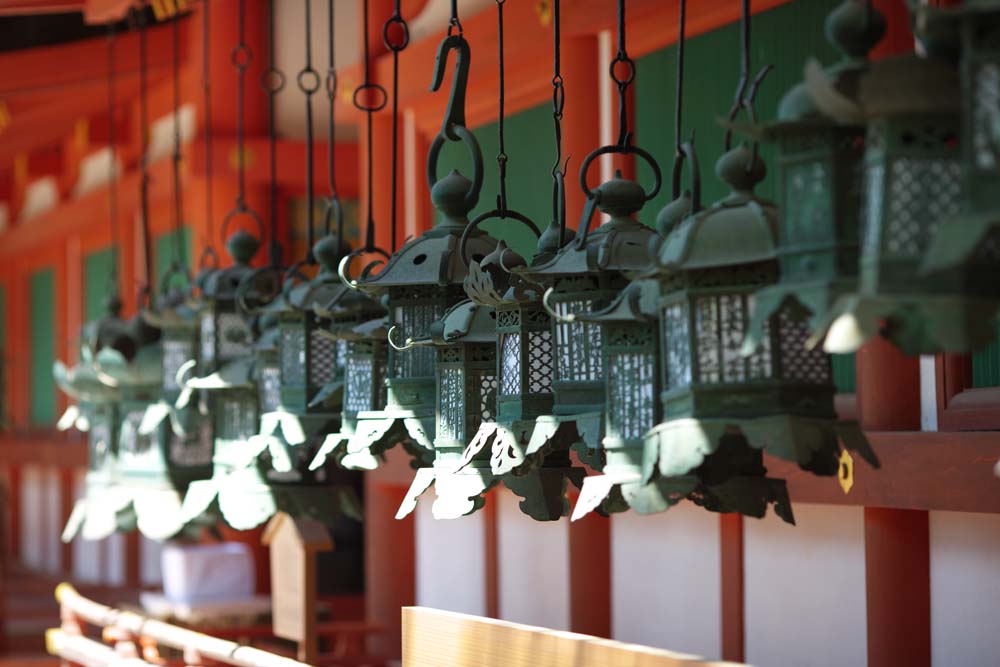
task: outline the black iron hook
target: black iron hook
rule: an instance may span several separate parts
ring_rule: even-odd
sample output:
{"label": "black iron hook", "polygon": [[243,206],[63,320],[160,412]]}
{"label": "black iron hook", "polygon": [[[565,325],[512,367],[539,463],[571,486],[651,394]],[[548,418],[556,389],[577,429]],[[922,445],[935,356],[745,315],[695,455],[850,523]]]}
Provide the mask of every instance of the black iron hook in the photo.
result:
{"label": "black iron hook", "polygon": [[456,51],[456,60],[450,95],[444,118],[442,129],[442,134],[451,140],[456,141],[461,139],[454,131],[455,126],[465,127],[465,102],[471,55],[469,45],[462,34],[458,33],[446,37],[440,45],[436,59],[434,76],[431,88],[432,93],[437,91],[443,83],[449,52]]}

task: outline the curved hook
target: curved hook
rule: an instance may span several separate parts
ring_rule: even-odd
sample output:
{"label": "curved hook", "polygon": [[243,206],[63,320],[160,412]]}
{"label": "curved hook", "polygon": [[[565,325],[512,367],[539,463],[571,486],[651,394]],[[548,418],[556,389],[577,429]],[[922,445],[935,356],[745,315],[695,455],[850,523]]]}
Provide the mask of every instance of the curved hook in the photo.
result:
{"label": "curved hook", "polygon": [[175,374],[175,381],[177,386],[183,389],[187,388],[190,377],[193,373],[193,371],[197,364],[197,360],[191,359],[192,360],[185,361],[177,370]]}
{"label": "curved hook", "polygon": [[547,312],[555,321],[563,323],[574,323],[576,320],[575,314],[562,315],[557,312],[549,302],[550,299],[554,292],[554,287],[549,287],[542,296],[542,303],[543,307]]}
{"label": "curved hook", "polygon": [[393,341],[393,332],[397,330],[398,325],[394,325],[387,331],[387,342],[394,350],[403,351],[413,348],[415,345],[411,339],[407,338],[401,346]]}
{"label": "curved hook", "polygon": [[440,44],[436,58],[434,75],[430,90],[434,93],[439,89],[443,82],[449,51],[456,51],[455,73],[452,82],[450,95],[443,122],[441,133],[452,140],[459,140],[452,130],[456,126],[465,127],[465,102],[471,54],[468,43],[460,32],[446,37]]}
{"label": "curved hook", "polygon": [[509,218],[522,223],[535,235],[536,239],[541,237],[541,232],[533,221],[532,221],[524,215],[516,211],[508,209],[503,212],[497,209],[482,214],[478,216],[468,224],[464,230],[459,243],[459,256],[462,261],[465,268],[469,268],[469,260],[466,255],[467,244],[472,230],[484,222],[493,219],[504,219]]}
{"label": "curved hook", "polygon": [[691,214],[701,211],[701,194],[700,171],[697,155],[694,146],[693,132],[691,140],[680,145],[674,160],[672,174],[672,182],[673,200],[678,199],[681,195],[681,167],[686,163],[691,181],[690,191],[691,195]]}
{"label": "curved hook", "polygon": [[350,278],[348,274],[349,267],[354,258],[364,253],[364,250],[359,250],[351,253],[343,258],[338,265],[338,275],[342,283],[351,290],[360,291],[360,284],[359,280],[367,278],[374,269],[384,264],[384,260],[375,260],[364,267],[358,278],[354,279]]}

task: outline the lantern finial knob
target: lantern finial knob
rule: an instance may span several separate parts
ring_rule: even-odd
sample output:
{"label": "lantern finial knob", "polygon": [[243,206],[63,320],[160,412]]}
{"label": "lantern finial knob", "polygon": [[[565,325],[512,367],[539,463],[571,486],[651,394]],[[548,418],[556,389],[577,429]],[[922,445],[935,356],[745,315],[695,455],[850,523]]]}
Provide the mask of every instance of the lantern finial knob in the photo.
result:
{"label": "lantern finial knob", "polygon": [[245,230],[239,229],[229,237],[226,244],[227,250],[230,255],[237,264],[247,265],[256,253],[259,247],[259,240],[254,236]]}
{"label": "lantern finial knob", "polygon": [[313,253],[322,270],[331,273],[336,273],[340,260],[351,252],[351,248],[349,244],[331,233],[318,240],[314,245],[313,249]]}
{"label": "lantern finial knob", "polygon": [[466,217],[472,208],[468,199],[467,194],[472,186],[472,182],[453,168],[447,175],[436,182],[431,189],[431,196],[434,206],[450,219],[461,219]]}
{"label": "lantern finial knob", "polygon": [[715,168],[716,175],[734,191],[748,192],[752,191],[755,185],[764,179],[766,175],[766,166],[756,153],[744,143],[731,149],[723,154],[716,163]]}
{"label": "lantern finial knob", "polygon": [[828,14],[825,23],[825,33],[829,42],[850,58],[865,58],[870,50],[882,39],[886,31],[886,23],[884,15],[875,7],[869,7],[865,2],[858,0],[845,0]]}
{"label": "lantern finial knob", "polygon": [[645,202],[646,195],[641,185],[632,180],[624,178],[618,169],[613,178],[599,186],[596,190],[598,208],[603,212],[614,217],[630,217],[642,208]]}
{"label": "lantern finial knob", "polygon": [[105,308],[107,315],[114,317],[119,317],[123,307],[123,303],[120,296],[116,293],[110,293],[105,300]]}
{"label": "lantern finial knob", "polygon": [[681,221],[693,212],[693,203],[690,191],[685,191],[680,195],[662,208],[657,215],[655,222],[655,226],[659,235],[664,237],[670,233],[677,225]]}

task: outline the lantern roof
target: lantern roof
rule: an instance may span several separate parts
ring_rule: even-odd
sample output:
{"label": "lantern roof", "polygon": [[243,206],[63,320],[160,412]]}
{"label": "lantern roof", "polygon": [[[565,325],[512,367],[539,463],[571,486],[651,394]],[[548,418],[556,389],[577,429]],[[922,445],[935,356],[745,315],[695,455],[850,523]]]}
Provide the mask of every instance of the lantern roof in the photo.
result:
{"label": "lantern roof", "polygon": [[254,270],[249,264],[259,247],[259,240],[251,234],[243,230],[238,230],[228,240],[226,246],[227,250],[234,262],[231,266],[215,270],[204,276],[202,287],[202,293],[207,298],[215,300],[232,300],[236,298],[237,289],[244,278]]}
{"label": "lantern roof", "polygon": [[479,343],[496,342],[495,325],[495,312],[492,308],[475,303],[470,298],[449,308],[442,317],[430,324],[428,337],[412,340],[414,345],[449,345],[459,343]]}
{"label": "lantern roof", "polygon": [[630,272],[643,270],[649,266],[650,261],[648,245],[656,231],[632,218],[645,203],[645,193],[638,184],[617,172],[613,178],[595,189],[594,194],[597,208],[612,218],[592,232],[582,235],[577,233],[576,239],[557,251],[550,260],[514,270],[528,276],[551,277],[608,271]]}
{"label": "lantern roof", "polygon": [[[753,187],[765,177],[766,169],[762,160],[753,158],[751,149],[745,145],[740,145],[723,154],[716,163],[716,175],[731,187],[731,193],[712,206],[687,217],[665,239],[658,251],[658,263],[661,270],[672,271],[686,271],[722,267],[766,261],[776,259],[776,246],[778,211],[774,204],[755,196]],[[753,167],[748,171],[746,166],[752,159]]]}
{"label": "lantern roof", "polygon": [[600,310],[588,313],[580,313],[573,316],[575,320],[586,322],[601,323],[650,322],[657,319],[660,290],[656,280],[645,278],[633,281],[607,306]]}

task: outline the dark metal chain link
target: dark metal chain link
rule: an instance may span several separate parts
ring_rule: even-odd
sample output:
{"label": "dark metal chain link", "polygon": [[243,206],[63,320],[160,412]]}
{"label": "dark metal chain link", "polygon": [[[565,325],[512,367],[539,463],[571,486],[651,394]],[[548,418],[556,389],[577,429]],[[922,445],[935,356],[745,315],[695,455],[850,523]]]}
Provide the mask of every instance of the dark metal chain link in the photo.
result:
{"label": "dark metal chain link", "polygon": [[311,264],[315,264],[315,258],[313,253],[314,237],[314,208],[315,196],[314,189],[313,124],[313,116],[312,97],[318,90],[321,84],[318,72],[313,68],[311,49],[312,39],[311,0],[305,0],[305,65],[298,73],[297,82],[299,88],[305,95],[306,151],[307,211],[307,241],[306,260]]}
{"label": "dark metal chain link", "polygon": [[111,267],[108,278],[109,293],[115,293],[119,290],[118,279],[118,246],[119,242],[117,184],[118,180],[117,167],[117,154],[116,111],[117,107],[115,83],[115,28],[113,23],[110,23],[108,33],[108,79],[107,83],[109,119],[108,130],[108,142],[110,155],[109,168],[108,207],[111,236]]}
{"label": "dark metal chain link", "polygon": [[553,184],[552,195],[552,219],[560,226],[560,245],[562,245],[565,229],[565,191],[564,182],[567,165],[563,160],[562,131],[562,122],[564,113],[565,99],[564,79],[561,74],[561,23],[560,0],[552,0],[553,24],[553,76],[551,81],[553,87],[552,102],[554,129],[555,155],[555,161],[552,168]]}
{"label": "dark metal chain link", "polygon": [[498,153],[496,158],[498,166],[498,173],[499,179],[497,201],[497,207],[501,218],[506,214],[507,208],[506,176],[508,156],[505,150],[505,86],[504,27],[503,11],[505,0],[496,0],[498,25],[498,84],[499,88],[498,101]]}
{"label": "dark metal chain link", "polygon": [[252,52],[246,44],[245,35],[245,0],[239,0],[238,9],[238,43],[231,53],[231,61],[238,73],[237,96],[238,193],[236,200],[236,210],[242,212],[247,210],[245,194],[245,75],[252,59]]}
{"label": "dark metal chain link", "polygon": [[[407,47],[410,38],[408,26],[401,14],[401,0],[395,0],[393,13],[385,23],[383,27],[383,41],[386,47],[392,54],[393,65],[392,84],[392,105],[391,114],[393,122],[392,126],[391,149],[392,154],[391,195],[391,242],[390,251],[395,252],[397,246],[398,194],[398,132],[399,118],[398,114],[399,82],[399,53]],[[398,41],[393,41],[389,32],[394,25],[399,27],[402,33]]]}
{"label": "dark metal chain link", "polygon": [[[370,82],[370,50],[368,30],[369,22],[369,0],[363,0],[363,40],[364,82],[353,91],[353,103],[356,108],[365,113],[367,117],[366,127],[367,189],[367,214],[364,250],[371,251],[375,250],[375,227],[373,211],[373,191],[372,187],[373,175],[373,123],[372,114],[384,108],[387,102],[387,94],[384,88],[379,84]],[[370,98],[372,91],[378,93],[374,103]]]}
{"label": "dark metal chain link", "polygon": [[[635,63],[628,55],[626,45],[626,27],[625,0],[618,0],[617,9],[617,36],[618,46],[616,55],[610,64],[609,73],[618,90],[619,106],[618,118],[619,122],[619,129],[617,143],[618,147],[624,147],[630,144],[631,134],[628,129],[627,114],[627,89],[635,79],[636,69]],[[616,72],[618,66],[625,66],[627,75],[621,79]]]}
{"label": "dark metal chain link", "polygon": [[143,251],[144,283],[140,288],[139,301],[148,300],[150,295],[152,253],[149,226],[149,137],[147,62],[147,49],[145,4],[135,13],[139,34],[139,92],[141,149],[140,166],[140,198],[142,242]]}
{"label": "dark metal chain link", "polygon": [[261,84],[268,97],[269,180],[269,230],[270,234],[269,249],[269,259],[272,266],[278,266],[282,258],[281,246],[278,240],[277,220],[278,214],[276,136],[276,96],[285,86],[285,74],[276,68],[276,49],[275,10],[276,0],[269,0],[269,19],[268,68],[261,74]]}
{"label": "dark metal chain link", "polygon": [[180,24],[179,17],[174,17],[172,21],[172,50],[173,124],[173,142],[172,169],[174,204],[174,266],[179,269],[185,265],[182,233],[183,219],[183,196],[181,184],[182,144],[180,117]]}
{"label": "dark metal chain link", "polygon": [[458,34],[463,34],[463,28],[458,15],[457,0],[451,0],[449,24],[446,35],[451,36],[454,30]]}
{"label": "dark metal chain link", "polygon": [[210,63],[210,19],[209,0],[203,0],[202,9],[202,83],[204,114],[204,134],[205,150],[204,154],[206,181],[208,185],[205,192],[205,215],[204,228],[206,232],[206,237],[203,241],[204,249],[199,263],[204,266],[208,257],[212,256],[217,264],[217,258],[213,246],[215,239],[212,231],[214,202],[213,174],[214,170],[213,157],[213,136],[211,102]]}

